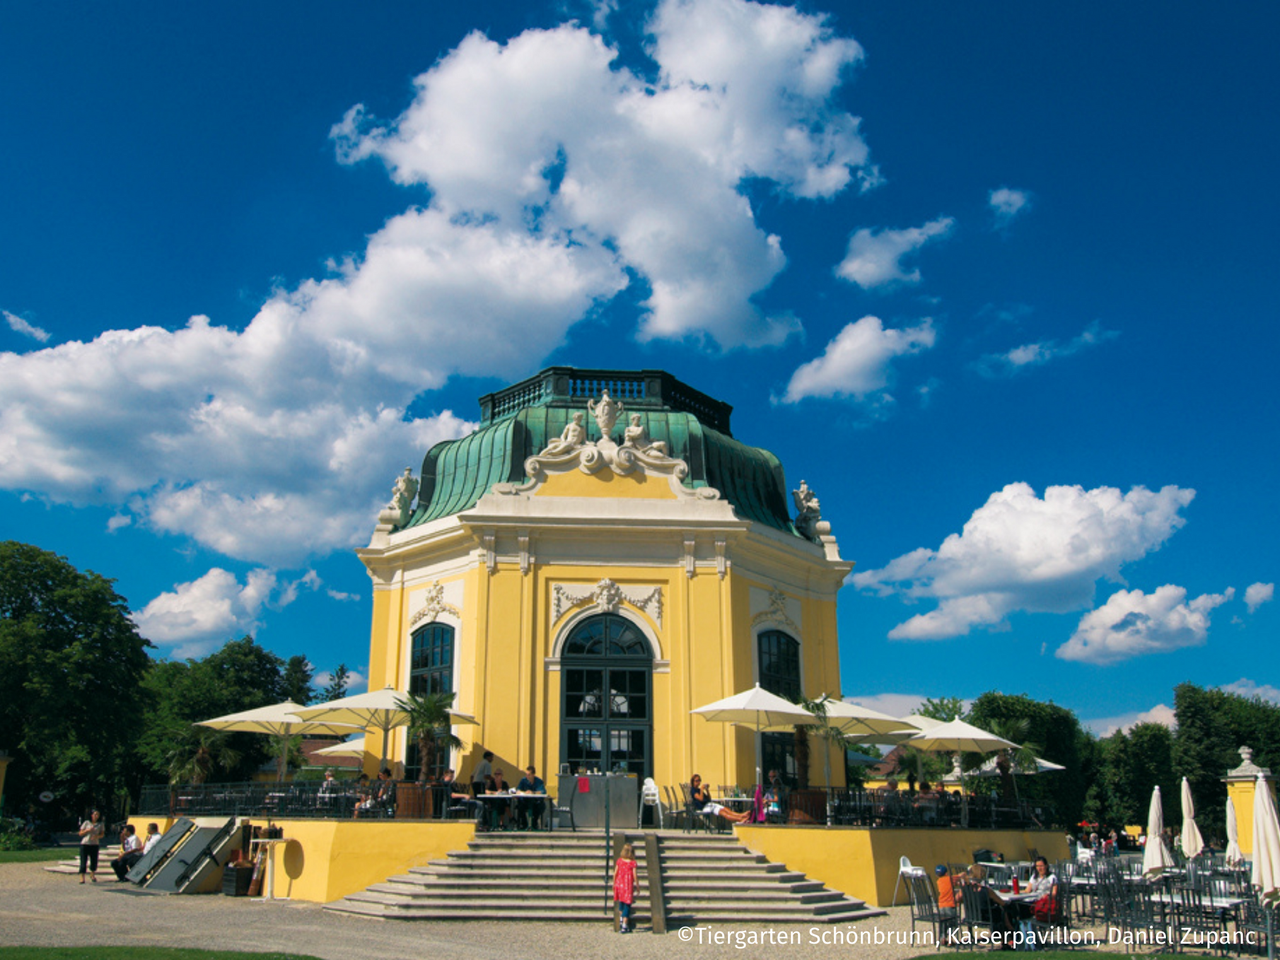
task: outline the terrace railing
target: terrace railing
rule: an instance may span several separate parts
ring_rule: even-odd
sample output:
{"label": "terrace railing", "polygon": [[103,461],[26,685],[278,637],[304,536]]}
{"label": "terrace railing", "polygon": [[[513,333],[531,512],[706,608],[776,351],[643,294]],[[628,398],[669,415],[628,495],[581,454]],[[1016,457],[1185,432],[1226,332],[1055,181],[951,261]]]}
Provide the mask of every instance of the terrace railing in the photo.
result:
{"label": "terrace railing", "polygon": [[477,805],[452,799],[453,788],[444,785],[397,781],[381,801],[375,797],[376,784],[362,790],[351,781],[296,781],[283,783],[250,783],[150,785],[142,787],[138,813],[142,817],[214,816],[266,817],[280,819],[348,819],[354,817],[413,819],[477,819]]}

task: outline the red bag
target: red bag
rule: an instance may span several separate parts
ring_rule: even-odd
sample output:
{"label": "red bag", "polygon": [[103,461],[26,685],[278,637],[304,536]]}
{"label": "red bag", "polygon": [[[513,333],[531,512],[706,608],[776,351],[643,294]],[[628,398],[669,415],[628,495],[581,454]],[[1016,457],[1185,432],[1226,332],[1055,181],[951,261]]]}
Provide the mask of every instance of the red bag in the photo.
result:
{"label": "red bag", "polygon": [[1046,894],[1038,899],[1033,906],[1033,913],[1036,920],[1043,923],[1051,923],[1057,921],[1057,906],[1055,898],[1050,894]]}

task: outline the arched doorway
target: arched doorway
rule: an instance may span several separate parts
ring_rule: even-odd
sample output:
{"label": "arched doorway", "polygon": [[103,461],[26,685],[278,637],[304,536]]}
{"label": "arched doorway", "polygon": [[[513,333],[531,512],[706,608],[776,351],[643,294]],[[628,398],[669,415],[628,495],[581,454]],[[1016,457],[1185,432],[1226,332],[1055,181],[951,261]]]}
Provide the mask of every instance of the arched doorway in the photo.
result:
{"label": "arched doorway", "polygon": [[642,778],[653,775],[652,688],[653,656],[647,639],[634,623],[614,613],[586,618],[572,629],[561,651],[562,695],[560,758],[573,771],[624,771]]}

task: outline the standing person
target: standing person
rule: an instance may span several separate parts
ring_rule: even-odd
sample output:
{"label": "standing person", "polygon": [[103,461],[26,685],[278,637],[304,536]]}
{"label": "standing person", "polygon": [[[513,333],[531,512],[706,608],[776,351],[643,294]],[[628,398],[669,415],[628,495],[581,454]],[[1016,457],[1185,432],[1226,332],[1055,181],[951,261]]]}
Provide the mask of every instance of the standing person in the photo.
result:
{"label": "standing person", "polygon": [[93,883],[97,882],[96,873],[98,866],[98,861],[100,844],[105,832],[105,827],[99,810],[93,809],[88,820],[82,822],[79,830],[80,844],[80,857],[79,884],[85,884],[86,865]]}
{"label": "standing person", "polygon": [[471,776],[473,795],[478,798],[488,790],[488,782],[492,776],[492,763],[494,756],[492,752],[487,750],[483,753],[481,762],[476,765]]}
{"label": "standing person", "polygon": [[621,917],[621,922],[619,932],[625,934],[631,932],[630,919],[636,881],[636,864],[633,845],[625,842],[615,866],[613,889],[615,902]]}

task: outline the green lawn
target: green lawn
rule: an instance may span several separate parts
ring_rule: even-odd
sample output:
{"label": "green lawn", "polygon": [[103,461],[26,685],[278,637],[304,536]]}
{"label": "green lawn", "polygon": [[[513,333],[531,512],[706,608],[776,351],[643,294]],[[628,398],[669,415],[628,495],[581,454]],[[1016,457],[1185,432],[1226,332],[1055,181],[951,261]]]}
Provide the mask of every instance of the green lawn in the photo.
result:
{"label": "green lawn", "polygon": [[11,863],[46,862],[78,858],[78,850],[74,847],[62,847],[60,848],[39,848],[34,850],[18,851],[0,851],[0,864]]}
{"label": "green lawn", "polygon": [[131,946],[127,947],[97,946],[93,947],[0,947],[0,960],[231,960],[317,960],[310,956],[279,953],[249,953],[175,948]]}

